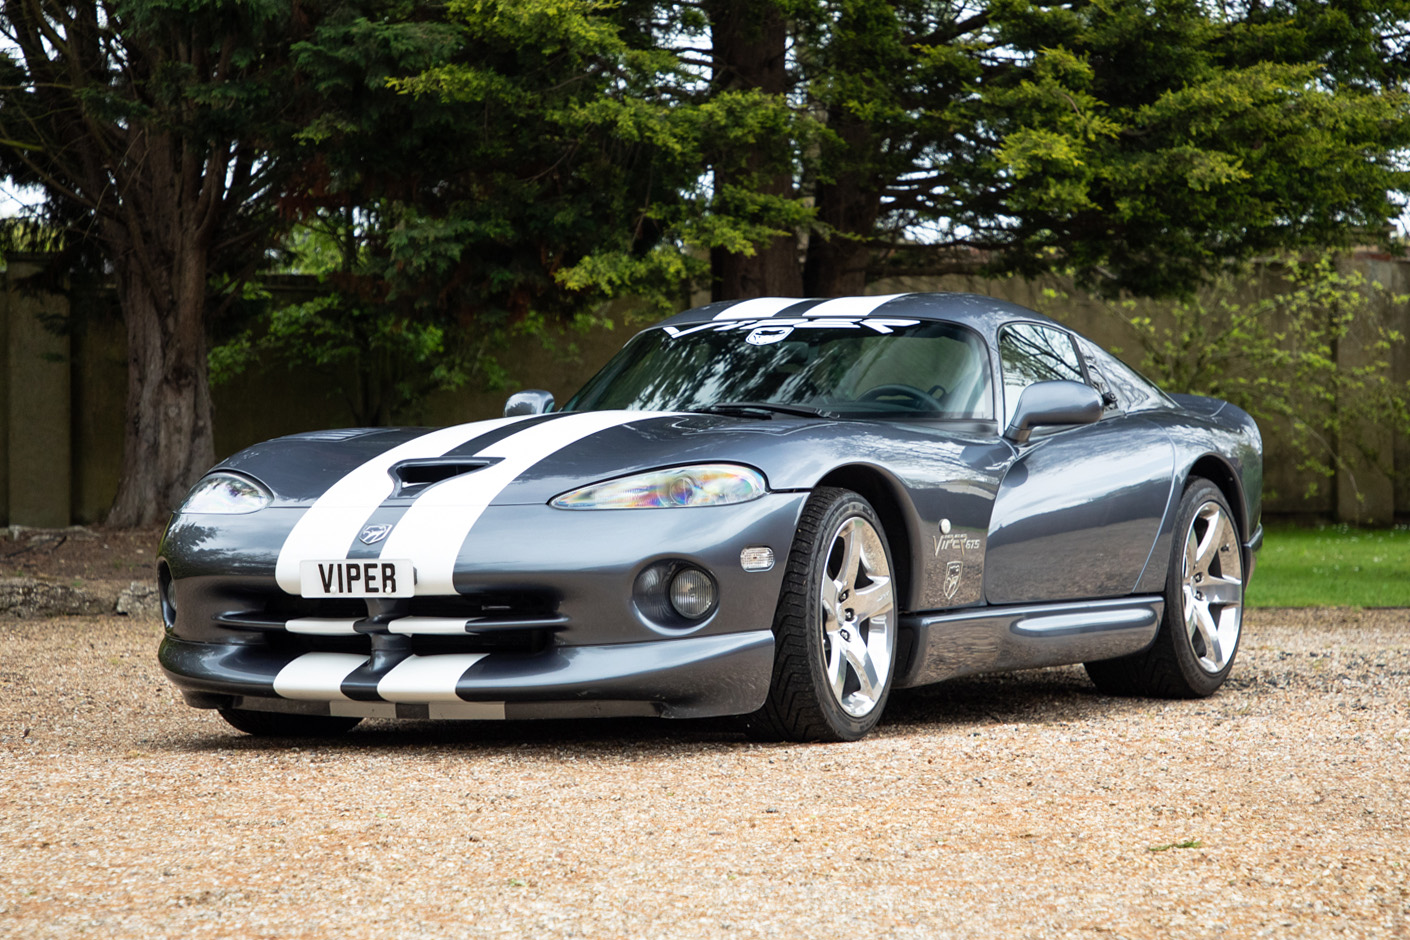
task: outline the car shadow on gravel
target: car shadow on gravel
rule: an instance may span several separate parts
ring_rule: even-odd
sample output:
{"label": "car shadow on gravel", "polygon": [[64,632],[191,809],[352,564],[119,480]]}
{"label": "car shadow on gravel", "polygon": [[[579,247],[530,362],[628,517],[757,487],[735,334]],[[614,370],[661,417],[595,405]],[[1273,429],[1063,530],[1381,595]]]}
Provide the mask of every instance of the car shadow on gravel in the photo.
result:
{"label": "car shadow on gravel", "polygon": [[[312,746],[321,750],[364,753],[381,751],[390,755],[444,751],[448,754],[472,748],[481,753],[527,752],[618,755],[629,749],[647,756],[686,756],[691,752],[779,746],[748,739],[741,718],[666,720],[646,718],[602,718],[596,719],[475,722],[467,721],[367,721],[345,736],[317,739],[257,738],[230,731],[173,742],[172,750],[197,752],[286,750],[291,747]],[[887,737],[970,729],[980,725],[1061,723],[1089,719],[1125,709],[1142,700],[1113,698],[1099,694],[1079,667],[966,677],[919,689],[899,690],[892,694],[885,717],[873,735]]]}

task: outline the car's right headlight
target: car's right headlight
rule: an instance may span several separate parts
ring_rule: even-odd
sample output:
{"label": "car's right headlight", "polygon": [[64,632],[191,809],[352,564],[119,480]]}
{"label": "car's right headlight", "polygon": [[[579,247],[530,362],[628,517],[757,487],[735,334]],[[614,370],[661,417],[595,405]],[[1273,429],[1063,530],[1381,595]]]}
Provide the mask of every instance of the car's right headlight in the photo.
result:
{"label": "car's right headlight", "polygon": [[593,484],[561,494],[550,501],[552,507],[569,510],[671,508],[729,505],[759,499],[768,489],[762,473],[746,466],[720,463],[697,465],[649,471]]}
{"label": "car's right headlight", "polygon": [[207,475],[192,488],[178,511],[182,513],[239,514],[254,512],[264,508],[272,501],[272,494],[266,487],[249,477],[226,471],[219,471]]}

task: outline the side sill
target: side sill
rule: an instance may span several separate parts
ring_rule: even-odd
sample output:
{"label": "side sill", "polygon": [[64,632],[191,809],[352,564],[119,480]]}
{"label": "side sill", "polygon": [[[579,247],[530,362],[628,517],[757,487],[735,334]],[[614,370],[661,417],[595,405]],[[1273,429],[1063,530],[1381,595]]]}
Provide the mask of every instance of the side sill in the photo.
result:
{"label": "side sill", "polygon": [[897,677],[897,687],[913,687],[977,673],[1071,664],[1112,658],[1142,651],[1154,641],[1164,612],[1164,599],[1157,595],[1080,602],[971,609],[955,612],[919,613],[902,617],[901,628],[914,638],[916,653],[905,673]]}

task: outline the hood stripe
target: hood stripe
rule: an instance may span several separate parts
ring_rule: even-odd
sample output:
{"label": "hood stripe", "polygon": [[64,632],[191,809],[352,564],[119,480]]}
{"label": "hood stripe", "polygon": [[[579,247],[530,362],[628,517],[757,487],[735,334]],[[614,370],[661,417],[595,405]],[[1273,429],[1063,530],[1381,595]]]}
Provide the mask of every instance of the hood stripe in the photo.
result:
{"label": "hood stripe", "polygon": [[552,454],[576,442],[604,430],[661,415],[638,411],[565,413],[555,420],[536,424],[483,448],[475,456],[501,458],[499,462],[476,472],[441,482],[418,497],[385,541],[381,557],[413,559],[417,573],[416,594],[454,594],[453,576],[460,550],[486,507],[518,476]]}
{"label": "hood stripe", "polygon": [[527,419],[517,417],[487,420],[432,431],[397,446],[364,463],[333,484],[300,518],[285,541],[276,564],[276,580],[282,590],[295,595],[300,593],[299,563],[303,560],[342,558],[368,518],[394,491],[394,482],[389,472],[391,465],[406,459],[439,456],[478,437]]}

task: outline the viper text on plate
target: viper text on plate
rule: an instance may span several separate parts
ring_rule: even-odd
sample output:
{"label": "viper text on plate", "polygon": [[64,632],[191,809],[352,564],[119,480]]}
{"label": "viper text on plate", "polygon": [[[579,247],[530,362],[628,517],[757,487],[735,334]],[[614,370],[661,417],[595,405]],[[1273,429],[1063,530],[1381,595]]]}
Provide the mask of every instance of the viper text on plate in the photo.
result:
{"label": "viper text on plate", "polygon": [[1231,670],[1240,638],[1243,595],[1260,541],[1261,440],[1250,416],[1221,400],[1164,393],[1086,339],[1025,308],[970,294],[904,294],[830,299],[765,298],[711,305],[680,314],[638,335],[560,410],[543,391],[512,396],[505,417],[446,428],[351,429],[292,435],[249,448],[212,469],[174,514],[160,548],[159,578],[166,629],[160,663],[191,706],[216,709],[235,727],[255,734],[328,734],[368,717],[470,719],[642,715],[669,717],[740,715],[753,735],[800,740],[854,740],[876,724],[893,690],[977,672],[1082,662],[1103,691],[1185,698],[1213,694]]}

